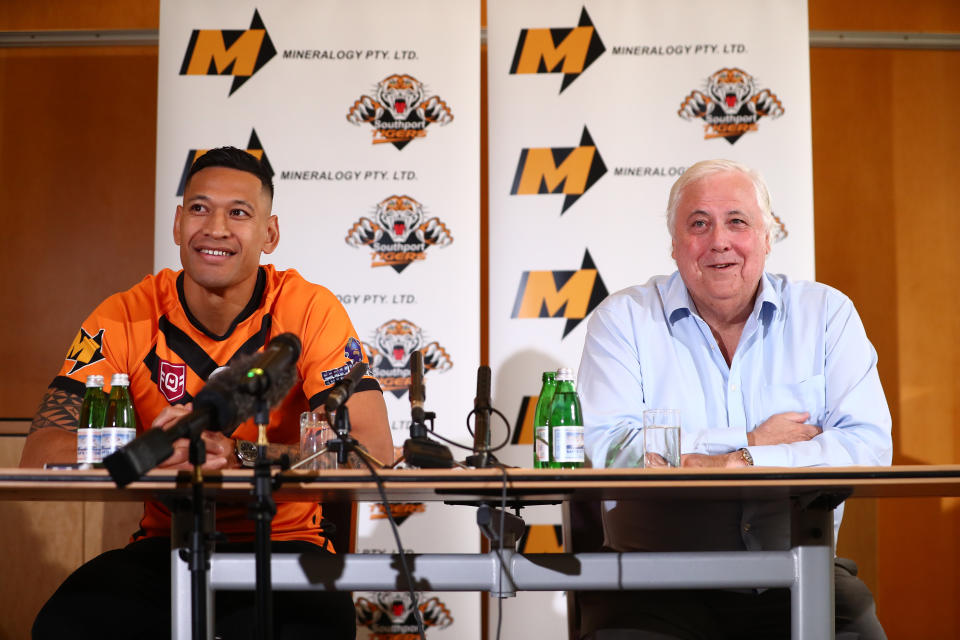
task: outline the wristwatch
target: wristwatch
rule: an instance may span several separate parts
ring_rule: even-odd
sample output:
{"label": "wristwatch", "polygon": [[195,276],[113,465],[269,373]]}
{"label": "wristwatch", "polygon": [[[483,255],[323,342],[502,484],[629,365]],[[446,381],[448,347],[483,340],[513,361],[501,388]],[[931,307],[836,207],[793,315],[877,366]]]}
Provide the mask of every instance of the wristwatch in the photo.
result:
{"label": "wristwatch", "polygon": [[247,468],[251,468],[255,467],[257,456],[257,447],[253,442],[241,440],[237,440],[235,446],[235,453],[237,460],[241,467]]}
{"label": "wristwatch", "polygon": [[739,451],[741,455],[742,459],[746,464],[748,466],[754,466],[754,461],[752,456],[748,449],[744,448],[740,448]]}

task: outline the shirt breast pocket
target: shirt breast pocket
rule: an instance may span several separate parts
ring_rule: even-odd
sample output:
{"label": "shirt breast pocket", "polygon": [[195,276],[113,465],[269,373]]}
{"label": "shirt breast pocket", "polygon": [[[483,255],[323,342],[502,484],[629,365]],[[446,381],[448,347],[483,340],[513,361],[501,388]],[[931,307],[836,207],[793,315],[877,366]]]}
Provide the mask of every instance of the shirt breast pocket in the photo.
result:
{"label": "shirt breast pocket", "polygon": [[809,424],[821,425],[824,417],[825,407],[825,375],[819,374],[794,384],[775,384],[767,385],[761,392],[761,412],[757,424],[760,424],[773,415],[786,412],[809,412],[810,416],[805,422]]}

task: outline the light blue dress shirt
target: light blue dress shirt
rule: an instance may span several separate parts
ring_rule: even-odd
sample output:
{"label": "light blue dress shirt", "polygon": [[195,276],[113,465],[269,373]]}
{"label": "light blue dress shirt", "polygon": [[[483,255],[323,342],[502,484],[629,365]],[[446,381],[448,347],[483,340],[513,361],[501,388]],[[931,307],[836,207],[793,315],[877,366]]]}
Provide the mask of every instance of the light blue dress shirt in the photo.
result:
{"label": "light blue dress shirt", "polygon": [[[594,312],[589,322],[578,378],[578,389],[583,407],[586,455],[593,467],[620,465],[613,451],[628,425],[641,425],[644,409],[680,409],[682,453],[724,454],[746,446],[758,466],[813,466],[890,465],[892,457],[891,418],[876,369],[877,357],[851,301],[839,291],[819,283],[789,280],[783,275],[763,274],[755,303],[729,367],[709,327],[698,314],[678,271],[610,295]],[[606,502],[604,512],[608,544],[619,549],[667,550],[693,544],[697,548],[782,549],[789,545],[788,505],[763,503],[663,503],[659,514],[654,506],[641,511],[630,505]],[[820,426],[823,432],[808,442],[747,447],[747,433],[775,414],[789,411],[810,412],[808,423]],[[835,511],[835,533],[839,533],[842,506]],[[682,531],[668,532],[670,521]]]}

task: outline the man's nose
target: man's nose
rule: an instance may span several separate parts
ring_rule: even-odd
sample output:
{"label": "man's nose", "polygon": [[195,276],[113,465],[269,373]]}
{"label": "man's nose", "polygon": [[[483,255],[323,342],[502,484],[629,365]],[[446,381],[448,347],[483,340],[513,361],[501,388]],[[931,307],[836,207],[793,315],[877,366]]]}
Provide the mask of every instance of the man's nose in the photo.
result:
{"label": "man's nose", "polygon": [[718,252],[722,252],[728,250],[731,246],[729,234],[729,231],[722,226],[724,225],[718,225],[713,228],[711,235],[711,250]]}
{"label": "man's nose", "polygon": [[206,219],[205,232],[212,237],[225,237],[229,235],[229,229],[227,223],[228,218],[226,212],[218,210],[214,210]]}

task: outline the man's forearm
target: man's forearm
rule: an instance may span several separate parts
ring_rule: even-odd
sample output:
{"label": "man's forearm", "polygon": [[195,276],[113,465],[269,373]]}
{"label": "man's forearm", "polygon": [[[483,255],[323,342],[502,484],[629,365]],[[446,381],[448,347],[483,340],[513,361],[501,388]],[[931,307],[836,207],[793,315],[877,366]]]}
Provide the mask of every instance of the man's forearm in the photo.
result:
{"label": "man's forearm", "polygon": [[23,449],[20,462],[20,467],[42,467],[45,463],[56,462],[74,462],[76,458],[76,431],[82,399],[77,395],[57,389],[48,389],[36,413]]}

